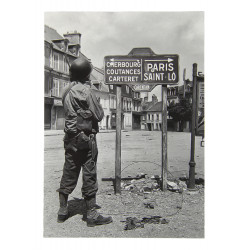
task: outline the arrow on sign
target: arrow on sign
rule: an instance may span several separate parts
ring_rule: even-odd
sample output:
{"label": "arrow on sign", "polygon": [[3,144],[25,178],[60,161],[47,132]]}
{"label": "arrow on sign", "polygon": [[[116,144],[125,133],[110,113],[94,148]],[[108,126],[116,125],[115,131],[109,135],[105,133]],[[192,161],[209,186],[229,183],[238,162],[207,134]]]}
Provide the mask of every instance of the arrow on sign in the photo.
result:
{"label": "arrow on sign", "polygon": [[165,60],[144,60],[147,61],[164,61],[171,62],[175,60],[173,59],[169,58]]}

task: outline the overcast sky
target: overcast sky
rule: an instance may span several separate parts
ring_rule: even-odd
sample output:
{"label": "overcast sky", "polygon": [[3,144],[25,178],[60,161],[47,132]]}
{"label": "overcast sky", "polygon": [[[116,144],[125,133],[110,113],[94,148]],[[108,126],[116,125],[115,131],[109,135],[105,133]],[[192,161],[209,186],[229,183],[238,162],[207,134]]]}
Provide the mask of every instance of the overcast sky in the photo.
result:
{"label": "overcast sky", "polygon": [[[127,55],[133,48],[140,47],[149,47],[157,54],[179,54],[179,84],[183,84],[183,69],[186,68],[186,78],[192,79],[192,63],[198,63],[198,70],[204,73],[204,12],[46,12],[44,16],[45,24],[57,30],[60,35],[64,35],[67,31],[71,32],[76,30],[82,34],[81,49],[82,53],[92,60],[92,63],[99,68],[103,67],[104,56],[111,55]],[[156,94],[160,99],[160,87],[157,87],[151,92]]]}

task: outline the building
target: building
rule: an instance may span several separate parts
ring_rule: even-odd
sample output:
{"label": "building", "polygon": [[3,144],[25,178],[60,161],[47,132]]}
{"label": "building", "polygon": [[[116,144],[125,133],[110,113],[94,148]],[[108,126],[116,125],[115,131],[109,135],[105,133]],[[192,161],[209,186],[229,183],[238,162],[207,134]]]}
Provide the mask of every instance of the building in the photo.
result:
{"label": "building", "polygon": [[[136,92],[131,89],[128,85],[122,85],[121,88],[121,93],[122,115],[122,129],[130,130],[134,130],[142,128],[141,127],[141,103],[140,92]],[[109,85],[110,104],[111,120],[111,129],[115,129],[116,127],[116,85]]]}
{"label": "building", "polygon": [[156,102],[153,106],[149,107],[146,111],[145,119],[146,125],[146,130],[151,131],[157,130],[161,130],[162,128],[162,102]]}
{"label": "building", "polygon": [[45,58],[44,63],[44,110],[45,110],[44,125],[45,129],[64,129],[64,113],[62,103],[62,97],[63,89],[68,85],[70,81],[69,72],[69,66],[77,57],[81,56],[86,57],[80,52],[81,34],[76,32],[72,33],[67,33],[62,36],[57,33],[57,31],[45,25],[44,42],[44,54]]}
{"label": "building", "polygon": [[104,111],[104,116],[101,122],[99,122],[99,129],[102,130],[106,130],[111,129],[111,124],[110,119],[111,121],[110,106],[109,88],[108,86],[104,84],[104,74],[103,70],[96,67],[94,67],[92,72],[90,78],[92,85],[91,87],[96,95],[100,100],[100,104],[101,104]]}
{"label": "building", "polygon": [[[71,33],[67,33],[62,36],[54,29],[45,25],[44,36],[44,54],[45,58],[44,63],[44,129],[60,130],[63,129],[65,120],[62,102],[62,94],[64,89],[70,83],[69,68],[72,62],[79,57],[83,57],[89,60],[81,51],[81,34],[76,31]],[[105,115],[105,119],[100,124],[100,129],[105,129],[110,128],[109,122],[110,118],[109,99],[109,88],[103,84],[103,73],[101,69],[94,67],[90,77],[91,82],[93,83],[91,87],[100,99],[100,101],[103,107]]]}
{"label": "building", "polygon": [[[143,109],[143,114],[141,120],[141,128],[144,130],[153,131],[157,130],[161,131],[162,127],[162,101],[159,102],[157,97],[156,95],[152,95],[152,101],[148,102],[148,97],[145,97],[142,105]],[[168,93],[168,98],[167,105],[169,106],[170,102],[178,103],[178,95],[177,97],[178,92],[178,87],[174,86],[176,87],[168,87],[167,91]],[[174,122],[172,118],[168,116],[167,118],[168,124],[168,131],[178,131],[178,123]]]}

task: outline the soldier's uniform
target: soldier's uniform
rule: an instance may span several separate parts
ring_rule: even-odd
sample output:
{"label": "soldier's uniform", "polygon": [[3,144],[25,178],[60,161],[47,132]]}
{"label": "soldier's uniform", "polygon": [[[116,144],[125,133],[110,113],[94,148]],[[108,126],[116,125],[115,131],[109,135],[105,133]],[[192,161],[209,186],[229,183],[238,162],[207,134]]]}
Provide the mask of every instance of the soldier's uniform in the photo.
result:
{"label": "soldier's uniform", "polygon": [[[112,222],[112,218],[110,217],[105,218],[96,212],[96,195],[98,188],[96,166],[98,152],[96,140],[96,135],[99,131],[98,124],[102,119],[104,115],[103,110],[95,95],[91,89],[88,77],[92,69],[92,65],[91,66],[87,60],[78,58],[72,64],[70,70],[72,75],[75,76],[69,87],[65,91],[63,95],[63,103],[65,114],[65,135],[64,139],[65,157],[65,162],[59,190],[60,208],[58,212],[58,222],[64,222],[69,216],[67,204],[68,195],[72,193],[76,186],[82,168],[82,195],[86,203],[87,211],[86,221],[88,226],[92,226],[106,224]],[[86,66],[90,68],[85,72]]]}

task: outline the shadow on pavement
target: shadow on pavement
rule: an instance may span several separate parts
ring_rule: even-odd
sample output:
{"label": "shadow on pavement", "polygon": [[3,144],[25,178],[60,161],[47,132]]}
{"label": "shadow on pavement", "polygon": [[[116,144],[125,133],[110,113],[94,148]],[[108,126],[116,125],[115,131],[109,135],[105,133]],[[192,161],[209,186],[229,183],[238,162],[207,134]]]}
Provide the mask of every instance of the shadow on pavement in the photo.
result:
{"label": "shadow on pavement", "polygon": [[86,210],[86,206],[84,200],[85,199],[81,199],[75,198],[73,200],[69,200],[68,203],[69,214],[69,218],[74,216],[78,214],[81,215],[83,215],[83,211],[85,214]]}

